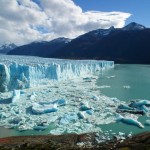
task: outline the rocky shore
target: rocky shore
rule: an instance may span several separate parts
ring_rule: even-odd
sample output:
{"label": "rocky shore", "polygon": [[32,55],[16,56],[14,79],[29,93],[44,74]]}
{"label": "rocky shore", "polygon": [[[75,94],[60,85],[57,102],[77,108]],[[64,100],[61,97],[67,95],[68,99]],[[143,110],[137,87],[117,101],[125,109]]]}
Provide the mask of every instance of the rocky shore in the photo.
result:
{"label": "rocky shore", "polygon": [[77,149],[84,150],[133,150],[150,150],[150,132],[147,132],[126,138],[125,140],[121,139],[117,139],[115,136],[113,140],[112,140],[104,142],[100,142],[100,143],[96,140],[97,136],[97,133],[79,134],[81,135],[73,134],[57,135],[37,136],[22,136],[2,138],[0,140],[0,150],[32,150],[59,150],[79,150]]}

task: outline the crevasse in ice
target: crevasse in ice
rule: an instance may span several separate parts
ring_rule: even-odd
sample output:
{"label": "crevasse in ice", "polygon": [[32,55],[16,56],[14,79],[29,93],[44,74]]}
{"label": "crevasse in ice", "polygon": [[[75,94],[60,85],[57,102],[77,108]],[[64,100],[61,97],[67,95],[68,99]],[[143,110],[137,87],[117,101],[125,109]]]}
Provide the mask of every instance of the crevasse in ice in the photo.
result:
{"label": "crevasse in ice", "polygon": [[71,79],[78,77],[82,77],[93,74],[93,73],[97,73],[103,70],[114,67],[114,62],[112,61],[106,61],[86,60],[70,60],[50,59],[34,57],[14,56],[8,56],[2,55],[4,56],[0,56],[0,92],[10,91],[11,90],[18,89],[22,89],[36,86],[43,83],[43,80],[47,79],[50,80],[57,80],[59,81]]}

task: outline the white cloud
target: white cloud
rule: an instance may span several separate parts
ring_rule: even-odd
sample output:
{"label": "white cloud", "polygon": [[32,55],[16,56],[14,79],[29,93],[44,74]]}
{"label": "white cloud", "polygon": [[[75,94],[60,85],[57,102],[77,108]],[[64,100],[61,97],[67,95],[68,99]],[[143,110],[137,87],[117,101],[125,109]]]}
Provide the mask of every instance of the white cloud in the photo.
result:
{"label": "white cloud", "polygon": [[0,9],[0,43],[9,41],[13,42],[17,44],[25,44],[37,40],[49,40],[62,36],[66,37],[73,38],[79,35],[94,29],[101,28],[109,28],[110,26],[114,26],[118,28],[124,26],[126,19],[132,14],[121,12],[107,12],[91,11],[83,12],[82,8],[78,6],[71,0],[39,0],[40,4],[38,4],[31,0],[1,0]]}

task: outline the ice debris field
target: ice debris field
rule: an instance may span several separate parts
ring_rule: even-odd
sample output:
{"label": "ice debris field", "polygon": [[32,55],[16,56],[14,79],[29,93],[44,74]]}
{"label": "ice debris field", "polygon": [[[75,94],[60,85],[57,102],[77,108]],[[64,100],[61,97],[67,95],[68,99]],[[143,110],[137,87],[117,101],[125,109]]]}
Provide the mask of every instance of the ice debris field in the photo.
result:
{"label": "ice debris field", "polygon": [[[100,87],[96,85],[96,81],[100,73],[109,69],[114,69],[114,61],[76,60],[62,60],[33,57],[15,56],[0,56],[0,125],[9,128],[14,128],[21,131],[30,129],[39,130],[44,130],[52,125],[56,126],[49,132],[52,134],[74,133],[95,132],[101,131],[99,124],[107,124],[118,121],[136,126],[140,128],[144,128],[143,124],[138,121],[138,117],[144,114],[149,115],[150,109],[150,101],[146,100],[141,100],[133,101],[128,104],[115,98],[108,97],[100,93]],[[150,124],[150,120],[147,120],[147,124]]]}

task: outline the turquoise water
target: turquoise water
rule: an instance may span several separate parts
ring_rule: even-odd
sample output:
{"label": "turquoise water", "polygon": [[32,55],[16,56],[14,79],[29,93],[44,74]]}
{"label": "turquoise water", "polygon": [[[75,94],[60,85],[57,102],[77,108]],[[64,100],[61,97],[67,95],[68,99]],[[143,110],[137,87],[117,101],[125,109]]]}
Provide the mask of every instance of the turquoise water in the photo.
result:
{"label": "turquoise water", "polygon": [[[115,97],[123,101],[129,101],[133,99],[145,99],[150,100],[150,65],[115,65],[115,68],[111,70],[107,71],[101,75],[97,83],[99,85],[106,85],[111,87],[109,88],[104,88],[100,89],[101,93],[108,96],[109,97]],[[105,131],[112,130],[112,132],[122,132],[127,133],[127,134],[131,132],[134,134],[146,131],[150,131],[150,126],[145,126],[144,130],[137,127],[121,123],[112,123],[107,125],[102,125],[100,126],[104,132]],[[144,124],[146,119],[147,120],[150,119],[149,117],[143,116],[139,118],[139,122],[140,121]],[[127,86],[131,88],[124,88],[124,86]]]}
{"label": "turquoise water", "polygon": [[[150,100],[150,65],[115,65],[115,69],[109,70],[101,74],[100,77],[96,83],[100,86],[106,85],[111,87],[109,88],[102,88],[101,87],[100,92],[109,97],[115,97],[123,101],[128,101],[134,99],[146,99]],[[134,134],[146,131],[150,131],[150,126],[145,126],[145,128],[141,129],[137,127],[121,123],[110,123],[112,124],[102,125],[100,126],[103,131],[107,131],[112,130],[111,132],[116,132],[114,133],[123,132],[127,134],[131,132]],[[2,127],[0,127],[0,137],[14,136],[19,135],[17,136],[24,135],[37,135],[42,134],[40,135],[48,134],[51,129],[56,127],[52,126],[47,129],[47,130],[39,132],[40,131],[35,131],[31,130],[22,132],[17,131],[13,129],[6,129]],[[144,125],[145,121],[145,120],[149,119],[148,117],[144,116],[139,118],[139,122],[140,120]],[[124,86],[127,86],[131,88],[124,88]]]}
{"label": "turquoise water", "polygon": [[[127,101],[133,99],[150,99],[150,65],[115,65],[115,68],[111,70],[109,70],[103,73],[100,77],[97,83],[99,85],[106,85],[111,86],[111,88],[107,88],[101,89],[101,92],[106,95],[110,97],[115,97],[121,100]],[[130,89],[123,88],[123,86],[130,86]],[[113,78],[108,78],[111,76],[116,76]]]}
{"label": "turquoise water", "polygon": [[14,129],[9,129],[2,127],[0,127],[0,138],[3,137],[15,136],[19,136],[34,135],[47,135],[48,134],[50,130],[54,129],[55,127],[56,126],[52,125],[50,127],[43,131],[28,130],[26,131],[18,131]]}

